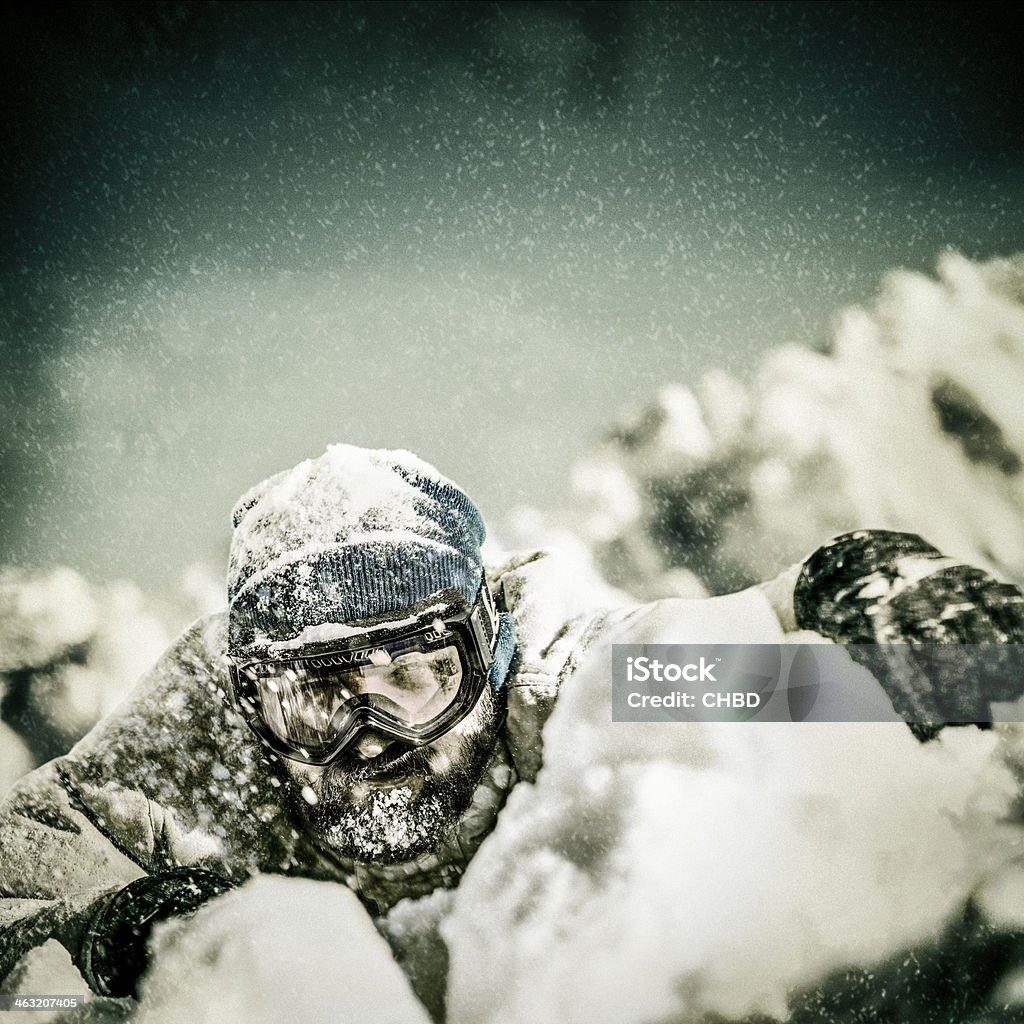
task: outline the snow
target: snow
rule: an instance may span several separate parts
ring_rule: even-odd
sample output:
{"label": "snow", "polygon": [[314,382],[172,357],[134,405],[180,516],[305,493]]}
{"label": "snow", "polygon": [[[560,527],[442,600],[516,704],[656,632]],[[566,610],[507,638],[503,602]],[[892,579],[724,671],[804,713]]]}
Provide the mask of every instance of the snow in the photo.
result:
{"label": "snow", "polygon": [[216,572],[206,562],[194,562],[186,568],[180,577],[178,587],[183,603],[187,611],[184,618],[189,621],[223,610],[226,604],[226,592],[223,577],[223,569],[219,566]]}
{"label": "snow", "polygon": [[35,761],[21,737],[4,723],[0,721],[0,800],[4,797],[8,789],[23,775],[36,766]]}
{"label": "snow", "polygon": [[[264,875],[156,936],[154,968],[144,982],[136,1024],[219,1021],[255,1024],[286,1019],[417,1022],[428,1019],[409,986],[436,1008],[446,959],[450,960],[446,1018],[449,1024],[516,1024],[551,1019],[611,1024],[761,1012],[785,1017],[787,994],[841,966],[870,965],[934,937],[975,891],[996,922],[1015,922],[1024,887],[1015,859],[1020,833],[1005,820],[1017,788],[1010,766],[1024,763],[1024,730],[947,730],[938,741],[921,746],[903,726],[612,723],[607,685],[607,650],[599,647],[565,686],[544,735],[545,764],[535,784],[519,783],[457,891],[399,904],[381,925],[402,967],[353,896],[340,885]],[[703,600],[665,600],[630,615],[607,641],[803,642],[804,634],[782,636],[775,601],[786,588],[777,582],[745,593]],[[540,636],[565,614],[587,606],[591,583],[555,559],[537,559],[524,620]],[[72,969],[51,950],[34,953],[20,984],[38,987]]]}
{"label": "snow", "polygon": [[[0,574],[0,687],[19,690],[17,702],[24,708],[20,722],[11,723],[27,746],[34,764],[63,752],[115,706],[165,648],[172,635],[164,615],[145,601],[137,587],[123,581],[102,585],[91,584],[68,566],[37,572],[6,568]],[[5,763],[19,760],[19,743],[8,745],[0,735],[0,755]]]}
{"label": "snow", "polygon": [[[424,479],[451,484],[432,467],[407,451],[370,451],[343,444],[330,445],[323,456],[306,461],[263,482],[240,499],[233,515],[236,527],[231,546],[229,578],[237,578],[244,568],[245,580],[253,581],[284,563],[299,561],[338,544],[362,544],[385,540],[448,548],[439,542],[438,525],[424,509],[431,501],[415,481]],[[392,468],[398,464],[411,478],[407,479]],[[296,543],[283,551],[282,543]]]}
{"label": "snow", "polygon": [[[205,906],[192,918],[166,922],[155,929],[151,944],[153,965],[141,985],[139,1004],[91,996],[83,1008],[33,1016],[40,1024],[58,1018],[66,1024],[88,1024],[91,1020],[129,1024],[276,1024],[289,1020],[343,1024],[428,1024],[429,1019],[385,941],[356,897],[342,885],[307,879],[262,875]],[[86,995],[86,985],[64,949],[52,940],[29,955],[19,969],[16,992]],[[423,900],[401,941],[419,940],[418,962],[425,971],[423,922],[438,915]],[[396,914],[396,930],[403,934],[402,915]]]}
{"label": "snow", "polygon": [[[87,986],[64,947],[52,938],[31,953],[16,970],[16,984],[12,987],[9,978],[2,991],[13,991],[23,994],[39,994],[62,995],[84,997],[88,991]],[[114,1012],[93,1018],[89,1006],[71,1012],[60,1009],[46,1009],[32,1012],[30,1018],[33,1024],[69,1021],[75,1024],[87,1024],[92,1020],[101,1020],[108,1024],[128,1019],[126,1014],[118,1014],[116,1004],[104,999],[107,1008]]]}
{"label": "snow", "polygon": [[[544,735],[544,766],[535,783],[520,782],[457,890],[399,904],[381,925],[406,971],[404,975],[363,909],[341,885],[265,876],[159,934],[138,1020],[145,1023],[306,1019],[425,1021],[406,980],[436,1009],[445,958],[450,958],[446,1019],[452,1024],[515,1024],[548,1020],[625,1024],[759,1013],[786,1016],[788,995],[841,967],[868,966],[935,939],[970,897],[995,927],[1024,927],[1024,873],[1015,861],[1023,837],[1010,812],[1024,772],[1024,728],[946,730],[936,741],[920,745],[903,726],[611,723],[605,651],[597,650],[566,684]],[[561,588],[560,616],[624,602],[619,586],[647,598],[717,591],[771,576],[841,529],[868,526],[915,530],[949,554],[1024,580],[1024,482],[1014,460],[1023,454],[1024,265],[1020,260],[974,264],[952,254],[940,263],[939,280],[897,273],[873,308],[846,312],[837,325],[830,355],[781,347],[743,383],[718,370],[689,388],[670,384],[573,470],[573,493],[560,516],[522,509],[507,532],[519,542],[541,534],[568,550],[568,563],[523,597],[523,629],[549,630],[547,589]],[[12,569],[0,577],[0,654],[5,668],[57,669],[46,714],[77,728],[110,708],[167,633],[136,590],[88,586],[69,569],[36,576]],[[661,602],[629,623],[633,641],[774,642],[792,627],[791,571],[739,598]],[[259,516],[290,516],[314,547],[337,538],[331,503],[349,499],[351,449],[329,449],[329,472],[311,474],[312,461],[274,479],[239,505],[245,557],[272,558]],[[423,529],[401,477],[367,472],[350,526],[354,537]],[[0,788],[32,757],[19,738],[0,731]],[[44,985],[53,948],[34,955],[20,984]],[[391,505],[402,510],[367,529],[360,517]],[[196,837],[168,823],[163,828],[182,852]],[[314,627],[301,641],[342,639],[344,631]],[[1010,974],[1000,992],[1019,1001],[1024,981]],[[192,581],[196,600],[217,601],[200,576]],[[67,652],[88,644],[86,662],[74,665]],[[687,512],[681,522],[666,522],[665,508]]]}
{"label": "snow", "polygon": [[[377,623],[372,627],[362,627],[352,626],[342,623],[324,623],[319,625],[307,626],[296,637],[283,641],[276,641],[268,645],[269,654],[274,655],[289,651],[299,650],[308,646],[350,639],[367,634],[373,630],[381,628],[381,623]],[[446,610],[448,606],[442,602],[427,607],[418,615],[387,620],[387,628],[397,630],[416,624],[428,613]]]}
{"label": "snow", "polygon": [[136,1024],[274,1024],[289,1020],[341,1024],[429,1024],[429,1017],[413,995],[408,982],[363,907],[347,888],[333,883],[268,875],[259,877],[207,905],[188,921],[171,923],[157,930],[153,940],[154,966],[143,983]]}
{"label": "snow", "polygon": [[0,570],[0,696],[19,688],[17,702],[25,709],[16,723],[0,723],[0,794],[29,769],[65,750],[118,705],[185,623],[224,604],[224,583],[214,584],[208,566],[196,562],[183,574],[180,589],[158,602],[148,599],[129,581],[91,582],[66,565],[38,571],[10,568]]}
{"label": "snow", "polygon": [[618,1024],[764,1013],[785,1019],[790,988],[810,985],[838,967],[869,966],[934,936],[999,862],[1011,862],[1020,839],[1002,820],[1016,794],[1016,784],[1000,753],[1000,737],[971,730],[947,730],[939,741],[921,746],[902,725],[759,726],[646,724],[612,726],[604,650],[595,654],[563,692],[545,734],[545,764],[535,785],[522,784],[513,792],[496,830],[471,864],[442,929],[452,956],[448,1001],[450,1024],[525,1024],[539,1020]]}
{"label": "snow", "polygon": [[87,641],[98,627],[99,610],[85,580],[73,570],[65,567],[58,567],[48,572],[34,575],[23,570],[8,568],[0,572],[0,671],[8,672],[22,665],[47,665],[69,649]]}
{"label": "snow", "polygon": [[512,515],[507,531],[519,544],[544,544],[552,532],[572,532],[590,549],[605,578],[644,600],[666,595],[677,585],[688,593],[694,577],[717,594],[770,578],[841,531],[866,527],[918,532],[945,553],[1018,582],[1024,581],[1024,472],[1024,257],[978,264],[950,252],[939,261],[937,280],[904,271],[889,275],[880,297],[870,307],[845,310],[837,322],[827,355],[787,344],[770,351],[745,383],[717,369],[689,387],[667,384],[648,402],[620,419],[604,441],[581,459],[570,474],[571,490],[560,509]]}
{"label": "snow", "polygon": [[[989,882],[989,904],[1005,908],[1022,883],[1013,863],[1019,836],[1003,821],[1017,788],[1005,761],[1024,756],[1021,734],[949,730],[936,742],[921,746],[904,727],[612,724],[604,649],[598,649],[566,686],[545,732],[545,766],[535,784],[519,784],[457,891],[399,904],[381,925],[418,993],[437,1007],[446,956],[451,958],[446,1020],[453,1024],[511,1024],[538,1020],[631,1022],[764,1012],[784,1017],[790,987],[812,984],[834,967],[871,964],[932,937],[972,892]],[[263,876],[156,936],[154,968],[143,984],[139,1024],[170,1024],[177,1021],[426,1020],[402,972],[364,910],[341,885]],[[716,599],[661,601],[632,616],[608,640],[773,642],[784,639],[764,589]],[[47,953],[39,952],[30,964],[36,992],[47,977]],[[539,629],[550,609],[552,595],[538,592],[532,611]],[[564,565],[532,576],[535,584],[563,574]],[[578,579],[565,578],[566,600],[572,604]]]}

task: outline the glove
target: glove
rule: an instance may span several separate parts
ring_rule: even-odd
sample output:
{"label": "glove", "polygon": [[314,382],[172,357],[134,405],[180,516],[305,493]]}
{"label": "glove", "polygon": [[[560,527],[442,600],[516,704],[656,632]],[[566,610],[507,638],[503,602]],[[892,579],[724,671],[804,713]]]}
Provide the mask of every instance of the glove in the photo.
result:
{"label": "glove", "polygon": [[[802,566],[793,596],[797,624],[841,643],[860,646],[851,648],[851,656],[875,674],[898,712],[922,740],[935,735],[946,723],[991,723],[991,701],[1012,701],[1024,693],[1021,651],[1012,645],[1024,644],[1024,594],[1014,586],[998,582],[982,570],[951,560],[916,535],[886,531],[860,531],[840,536],[815,552]],[[955,651],[936,651],[932,645],[959,645]]]}
{"label": "glove", "polygon": [[232,883],[219,874],[199,868],[177,868],[136,880],[120,890],[101,899],[85,930],[76,961],[90,987],[100,995],[119,997],[137,995],[136,985],[147,966],[147,943],[154,924],[169,917],[189,915],[210,899],[232,888]]}

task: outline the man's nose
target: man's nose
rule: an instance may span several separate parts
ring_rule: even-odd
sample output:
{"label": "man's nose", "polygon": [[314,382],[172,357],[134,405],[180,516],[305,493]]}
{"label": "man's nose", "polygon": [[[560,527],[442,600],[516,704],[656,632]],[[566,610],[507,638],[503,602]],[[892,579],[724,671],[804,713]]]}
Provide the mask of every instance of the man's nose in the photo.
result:
{"label": "man's nose", "polygon": [[364,729],[353,743],[352,748],[357,757],[363,760],[371,760],[385,751],[394,741],[383,734],[371,729]]}

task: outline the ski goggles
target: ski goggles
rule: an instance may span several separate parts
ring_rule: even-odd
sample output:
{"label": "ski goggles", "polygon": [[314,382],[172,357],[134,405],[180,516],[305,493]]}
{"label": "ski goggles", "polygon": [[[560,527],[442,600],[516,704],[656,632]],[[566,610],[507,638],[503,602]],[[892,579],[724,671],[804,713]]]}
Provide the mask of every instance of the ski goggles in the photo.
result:
{"label": "ski goggles", "polygon": [[327,765],[365,729],[371,728],[416,747],[435,741],[469,714],[484,690],[497,642],[498,620],[493,598],[484,582],[472,607],[454,590],[413,607],[401,620],[380,621],[361,627],[357,636],[334,644],[304,647],[302,656],[241,662],[228,659],[235,706],[251,729],[272,749],[289,758],[313,765]]}

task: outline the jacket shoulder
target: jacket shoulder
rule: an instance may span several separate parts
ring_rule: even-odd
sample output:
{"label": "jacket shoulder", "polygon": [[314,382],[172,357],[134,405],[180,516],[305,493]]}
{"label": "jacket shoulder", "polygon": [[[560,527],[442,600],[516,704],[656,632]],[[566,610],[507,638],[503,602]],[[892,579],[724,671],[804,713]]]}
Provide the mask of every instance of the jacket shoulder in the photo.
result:
{"label": "jacket shoulder", "polygon": [[83,810],[110,831],[112,824],[122,833],[143,823],[142,862],[147,870],[212,858],[232,870],[261,866],[286,867],[291,830],[280,797],[280,779],[262,747],[230,704],[226,654],[226,614],[220,613],[197,621],[176,639],[123,702],[60,761],[62,778]]}
{"label": "jacket shoulder", "polygon": [[227,697],[226,640],[226,614],[222,612],[199,619],[185,629],[168,647],[118,706],[73,748],[72,755],[79,757],[106,746],[127,727],[142,729],[150,718],[166,725],[169,721],[192,717],[214,710]]}
{"label": "jacket shoulder", "polygon": [[532,550],[515,553],[488,571],[488,578],[500,606],[511,614],[515,622],[517,650],[509,672],[507,738],[518,775],[528,781],[534,779],[541,763],[541,732],[554,707],[562,682],[574,672],[597,636],[610,610],[628,602],[627,598],[604,583],[591,567],[562,553],[549,550]]}

